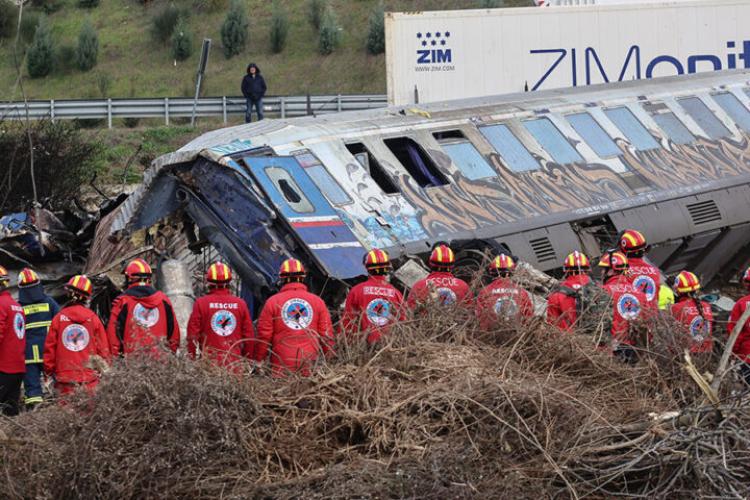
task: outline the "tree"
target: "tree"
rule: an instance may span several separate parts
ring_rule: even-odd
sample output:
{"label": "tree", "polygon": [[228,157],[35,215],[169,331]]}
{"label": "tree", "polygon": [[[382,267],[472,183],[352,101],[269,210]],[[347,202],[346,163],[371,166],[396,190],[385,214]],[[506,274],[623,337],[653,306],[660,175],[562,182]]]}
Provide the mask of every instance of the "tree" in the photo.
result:
{"label": "tree", "polygon": [[78,0],[78,5],[83,8],[94,8],[98,6],[100,2],[100,0]]}
{"label": "tree", "polygon": [[193,38],[188,25],[182,16],[175,27],[174,32],[172,35],[172,54],[175,60],[181,61],[187,59],[192,54],[193,46]]}
{"label": "tree", "polygon": [[271,21],[270,34],[271,49],[273,53],[280,53],[283,49],[285,45],[289,27],[288,20],[285,12],[281,6],[279,1],[276,0],[273,5],[273,9]]}
{"label": "tree", "polygon": [[340,42],[340,28],[334,13],[331,8],[328,8],[322,18],[319,33],[319,52],[323,55],[329,55],[337,48]]}
{"label": "tree", "polygon": [[81,71],[89,71],[97,64],[98,52],[98,35],[92,24],[86,20],[78,36],[78,43],[75,54],[76,64]]}
{"label": "tree", "polygon": [[9,0],[0,0],[0,38],[10,38],[15,33],[15,29],[17,18],[17,7]]}
{"label": "tree", "polygon": [[384,18],[385,12],[382,2],[372,12],[369,19],[368,32],[366,43],[367,51],[371,54],[375,55],[383,53],[385,50],[385,31]]}
{"label": "tree", "polygon": [[46,76],[52,71],[54,64],[54,44],[46,18],[40,18],[40,22],[36,29],[32,43],[28,50],[27,57],[27,69],[31,78],[38,78]]}
{"label": "tree", "polygon": [[233,0],[229,10],[221,27],[221,35],[224,54],[227,59],[239,54],[244,50],[248,39],[248,27],[249,25],[245,8],[241,0]]}
{"label": "tree", "polygon": [[327,5],[326,0],[308,0],[308,19],[311,24],[316,30],[320,29],[322,19],[326,10]]}
{"label": "tree", "polygon": [[152,21],[151,31],[154,38],[164,43],[168,42],[171,38],[177,24],[180,18],[187,18],[190,12],[185,9],[181,9],[172,3],[170,3],[156,14]]}

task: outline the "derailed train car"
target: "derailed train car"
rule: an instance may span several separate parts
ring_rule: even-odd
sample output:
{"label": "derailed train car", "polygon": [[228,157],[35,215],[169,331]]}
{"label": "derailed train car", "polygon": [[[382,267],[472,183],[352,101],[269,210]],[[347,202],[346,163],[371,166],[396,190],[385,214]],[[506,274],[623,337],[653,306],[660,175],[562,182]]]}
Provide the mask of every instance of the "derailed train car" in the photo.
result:
{"label": "derailed train car", "polygon": [[436,241],[450,241],[461,248],[468,264],[477,250],[504,248],[543,271],[554,271],[566,253],[580,248],[594,257],[613,244],[619,231],[632,227],[642,230],[652,245],[649,258],[668,273],[689,267],[708,279],[733,273],[747,259],[750,225],[750,71],[731,71],[454,101],[411,108],[398,107],[285,120],[271,120],[213,131],[197,138],[179,150],[156,160],[147,172],[142,186],[100,224],[88,267],[92,274],[114,269],[128,256],[148,250],[205,264],[208,253],[221,255],[238,271],[246,298],[261,299],[275,288],[279,264],[288,256],[300,257],[313,271],[317,290],[330,297],[363,273],[362,256],[366,249],[379,246],[402,260],[424,256]]}

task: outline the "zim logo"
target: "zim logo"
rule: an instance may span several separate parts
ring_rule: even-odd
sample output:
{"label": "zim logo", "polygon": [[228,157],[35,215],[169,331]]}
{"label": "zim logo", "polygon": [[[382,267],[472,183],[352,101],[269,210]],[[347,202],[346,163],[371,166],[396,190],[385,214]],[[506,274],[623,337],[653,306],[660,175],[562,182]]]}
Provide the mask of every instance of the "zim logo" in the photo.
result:
{"label": "zim logo", "polygon": [[512,318],[516,316],[518,312],[518,306],[515,300],[511,297],[501,297],[496,300],[494,307],[494,311],[497,316],[503,318],[508,319]]}
{"label": "zim logo", "polygon": [[160,316],[158,308],[148,309],[138,302],[133,310],[133,319],[140,327],[149,328],[157,324]]}
{"label": "zim logo", "polygon": [[689,329],[692,336],[696,341],[700,342],[707,338],[709,334],[709,322],[706,322],[702,317],[698,316],[691,321]]}
{"label": "zim logo", "polygon": [[281,309],[282,320],[287,327],[294,330],[301,330],[306,328],[312,323],[313,317],[313,312],[312,308],[308,302],[302,299],[294,298],[284,303]]}
{"label": "zim logo", "polygon": [[457,300],[457,297],[454,291],[449,288],[439,288],[436,290],[438,303],[443,306],[449,306],[455,304]]}
{"label": "zim logo", "polygon": [[640,303],[636,297],[630,294],[624,294],[617,300],[617,309],[619,314],[626,320],[632,320],[638,317],[641,309]]}
{"label": "zim logo", "polygon": [[231,335],[235,331],[237,324],[237,320],[232,312],[225,310],[220,310],[213,314],[210,322],[212,331],[218,335],[224,337]]}
{"label": "zim logo", "polygon": [[71,324],[64,329],[62,335],[62,342],[65,348],[73,352],[80,352],[88,346],[90,338],[89,332],[83,325],[77,324]]}
{"label": "zim logo", "polygon": [[437,31],[435,32],[417,32],[416,37],[421,48],[417,48],[417,64],[427,64],[452,63],[452,50],[446,47],[452,34],[448,31],[443,32]]}
{"label": "zim logo", "polygon": [[368,303],[366,310],[366,315],[371,324],[378,326],[383,326],[389,323],[390,319],[391,303],[383,298],[377,298]]}
{"label": "zim logo", "polygon": [[645,294],[648,301],[652,301],[656,294],[656,285],[654,279],[649,276],[645,275],[637,276],[633,281],[633,288]]}
{"label": "zim logo", "polygon": [[25,323],[24,316],[20,313],[16,313],[14,319],[13,325],[14,329],[14,332],[18,338],[18,339],[22,340],[24,338],[25,330]]}

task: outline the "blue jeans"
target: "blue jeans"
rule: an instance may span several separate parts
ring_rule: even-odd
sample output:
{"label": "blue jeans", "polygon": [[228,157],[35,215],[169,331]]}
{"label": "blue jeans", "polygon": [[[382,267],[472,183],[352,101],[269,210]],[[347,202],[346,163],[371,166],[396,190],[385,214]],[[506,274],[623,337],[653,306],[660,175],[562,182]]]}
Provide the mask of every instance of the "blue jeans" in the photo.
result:
{"label": "blue jeans", "polygon": [[246,98],[246,104],[245,123],[250,123],[252,120],[252,109],[254,105],[258,117],[258,121],[263,120],[263,107],[262,98],[255,100],[251,98]]}

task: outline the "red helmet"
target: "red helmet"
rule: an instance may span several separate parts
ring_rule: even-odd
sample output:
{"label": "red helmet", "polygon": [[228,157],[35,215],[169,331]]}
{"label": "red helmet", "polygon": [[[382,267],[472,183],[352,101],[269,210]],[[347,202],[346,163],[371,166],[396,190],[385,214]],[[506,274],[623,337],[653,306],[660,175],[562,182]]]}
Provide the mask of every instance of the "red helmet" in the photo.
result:
{"label": "red helmet", "polygon": [[515,270],[516,264],[512,257],[508,255],[504,254],[500,254],[494,258],[490,264],[490,271],[500,273],[509,273]]}
{"label": "red helmet", "polygon": [[303,265],[300,260],[294,259],[287,259],[281,265],[279,274],[281,278],[306,277],[306,271]]}
{"label": "red helmet", "polygon": [[38,284],[40,280],[39,276],[32,269],[28,268],[24,268],[19,274],[18,279],[18,286],[21,288],[32,286]]}
{"label": "red helmet", "polygon": [[454,266],[455,262],[455,255],[451,248],[444,244],[440,244],[433,249],[429,259],[429,263],[431,267],[444,268],[450,268]]}
{"label": "red helmet", "polygon": [[618,251],[614,251],[603,254],[598,264],[598,267],[607,268],[617,272],[623,272],[629,269],[628,259],[624,253]]}
{"label": "red helmet", "polygon": [[69,280],[65,287],[68,291],[73,293],[87,298],[92,296],[93,286],[90,280],[84,275],[76,275]]}
{"label": "red helmet", "polygon": [[681,271],[675,279],[674,286],[675,291],[679,294],[686,294],[700,290],[701,286],[698,277],[694,273],[687,271]]}
{"label": "red helmet", "polygon": [[4,283],[9,281],[9,275],[7,269],[2,266],[0,266],[0,283]]}
{"label": "red helmet", "polygon": [[364,266],[370,271],[382,271],[391,269],[392,265],[388,254],[383,250],[375,248],[365,255],[364,262]]}
{"label": "red helmet", "polygon": [[578,251],[575,251],[566,257],[564,261],[563,266],[564,271],[568,272],[577,271],[586,271],[590,269],[590,261],[586,255]]}
{"label": "red helmet", "polygon": [[232,280],[232,272],[230,268],[225,264],[221,262],[217,261],[209,266],[206,275],[206,280],[210,283],[226,284]]}
{"label": "red helmet", "polygon": [[624,231],[619,241],[620,248],[623,252],[628,253],[636,252],[645,249],[647,244],[645,237],[641,232],[631,229]]}
{"label": "red helmet", "polygon": [[138,258],[132,261],[128,264],[123,272],[129,282],[134,281],[146,280],[151,278],[153,272],[149,264],[145,260]]}

